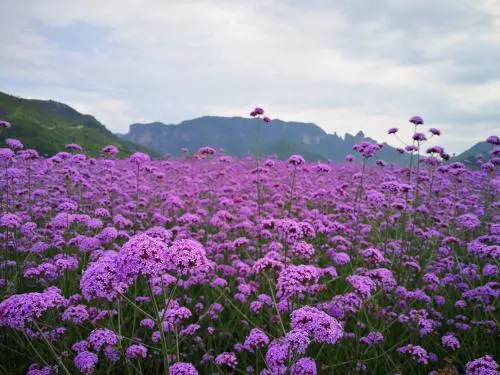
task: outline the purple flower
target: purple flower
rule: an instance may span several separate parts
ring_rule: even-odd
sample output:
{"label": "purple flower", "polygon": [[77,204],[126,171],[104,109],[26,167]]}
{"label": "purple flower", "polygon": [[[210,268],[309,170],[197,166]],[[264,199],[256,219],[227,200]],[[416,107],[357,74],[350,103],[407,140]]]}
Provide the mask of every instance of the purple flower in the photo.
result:
{"label": "purple flower", "polygon": [[254,117],[259,116],[264,114],[264,110],[260,107],[255,107],[253,111],[250,112],[250,116]]}
{"label": "purple flower", "polygon": [[452,334],[450,334],[443,336],[441,339],[442,345],[447,348],[452,350],[456,350],[460,348],[460,343],[456,336]]}
{"label": "purple flower", "polygon": [[11,126],[12,126],[10,122],[4,120],[0,120],[0,129],[4,128],[5,129],[11,128]]}
{"label": "purple flower", "polygon": [[40,318],[46,311],[66,305],[66,300],[60,293],[61,291],[56,287],[50,287],[42,293],[33,292],[35,293],[16,294],[6,298],[0,304],[0,326],[8,326],[14,329],[23,330],[27,324]]}
{"label": "purple flower", "polygon": [[337,343],[343,337],[343,327],[338,321],[324,312],[314,307],[307,306],[292,312],[291,323],[292,328],[303,330],[312,336],[317,342],[333,344]]}
{"label": "purple flower", "polygon": [[478,220],[477,216],[471,213],[466,214],[462,215],[461,216],[457,218],[457,223],[462,227],[468,229],[472,229],[477,228],[481,224],[479,218]]}
{"label": "purple flower", "polygon": [[150,156],[144,153],[140,152],[135,152],[129,157],[129,161],[134,164],[141,166],[150,161],[151,160]]}
{"label": "purple flower", "polygon": [[396,134],[398,132],[398,128],[391,128],[388,130],[388,134]]}
{"label": "purple flower", "polygon": [[67,144],[66,147],[67,149],[77,151],[83,151],[83,149],[80,145],[76,144]]}
{"label": "purple flower", "polygon": [[290,266],[282,270],[279,274],[277,288],[278,288],[277,297],[287,299],[294,296],[298,296],[306,292],[308,287],[312,284],[317,283],[320,276],[318,269],[314,266],[308,265],[301,265],[297,266]]}
{"label": "purple flower", "polygon": [[469,362],[466,365],[466,375],[495,375],[499,374],[499,366],[495,360],[489,355],[486,355],[482,357]]}
{"label": "purple flower", "polygon": [[133,359],[134,358],[140,358],[138,357],[145,359],[147,356],[147,348],[142,345],[130,345],[126,350],[126,351],[125,355],[129,358]]}
{"label": "purple flower", "polygon": [[124,293],[128,288],[131,285],[123,279],[122,272],[123,270],[120,268],[118,263],[119,259],[118,254],[114,252],[111,252],[104,255],[96,262],[90,264],[80,279],[80,286],[83,296],[88,300],[99,298],[103,298],[111,301],[119,295]]}
{"label": "purple flower", "polygon": [[299,166],[305,164],[305,162],[304,158],[300,155],[291,155],[288,159],[287,163],[295,166]]}
{"label": "purple flower", "polygon": [[106,328],[101,328],[97,329],[94,329],[90,334],[87,339],[87,340],[94,350],[98,351],[105,345],[113,345],[117,344],[119,339],[117,335],[111,330]]}
{"label": "purple flower", "polygon": [[252,350],[256,349],[260,349],[268,345],[270,340],[269,339],[267,335],[261,330],[257,328],[253,328],[247,337],[244,344],[245,346],[246,347]]}
{"label": "purple flower", "polygon": [[171,254],[165,243],[146,234],[142,233],[133,237],[123,245],[118,255],[118,260],[120,264],[119,269],[127,279],[135,279],[139,274],[150,277],[154,276],[167,269],[167,263]]}
{"label": "purple flower", "polygon": [[498,136],[492,135],[487,138],[486,142],[491,144],[494,145],[500,145],[500,138]]}
{"label": "purple flower", "polygon": [[293,375],[315,375],[317,374],[317,370],[315,361],[311,358],[307,357],[305,357],[300,359],[291,367],[290,374]]}
{"label": "purple flower", "polygon": [[15,150],[19,150],[24,148],[24,146],[22,142],[20,140],[16,139],[6,139],[5,141],[7,145],[11,148]]}
{"label": "purple flower", "polygon": [[74,364],[77,369],[81,372],[85,374],[92,374],[98,362],[98,356],[94,353],[87,351],[83,351],[78,354],[74,359]]}
{"label": "purple flower", "polygon": [[409,122],[415,125],[423,125],[424,123],[423,117],[416,115],[410,118]]}
{"label": "purple flower", "polygon": [[224,366],[229,368],[232,369],[236,368],[236,367],[238,363],[236,355],[232,352],[224,352],[220,354],[215,358],[215,363],[219,366]]}
{"label": "purple flower", "polygon": [[434,128],[430,128],[429,131],[431,134],[439,136],[441,135],[441,133],[440,129]]}
{"label": "purple flower", "polygon": [[412,139],[418,142],[421,142],[427,140],[427,139],[424,133],[418,133],[418,132],[413,134]]}
{"label": "purple flower", "polygon": [[104,147],[103,147],[101,151],[104,155],[105,154],[113,156],[118,154],[119,153],[119,149],[116,146],[112,145],[108,145]]}
{"label": "purple flower", "polygon": [[89,314],[86,308],[86,306],[82,305],[77,305],[75,306],[71,306],[66,309],[62,315],[62,320],[65,321],[70,321],[76,324],[81,324],[88,319],[89,319]]}
{"label": "purple flower", "polygon": [[307,332],[299,329],[293,329],[288,332],[285,338],[286,343],[293,352],[302,355],[304,355],[311,342],[311,341]]}
{"label": "purple flower", "polygon": [[191,363],[187,363],[179,362],[174,364],[169,367],[169,371],[170,375],[198,375],[198,371],[195,368]]}
{"label": "purple flower", "polygon": [[372,292],[376,289],[376,285],[374,281],[370,278],[366,276],[355,275],[351,275],[346,278],[347,280],[358,293],[363,297],[370,297]]}
{"label": "purple flower", "polygon": [[22,222],[21,218],[15,214],[5,213],[7,214],[3,214],[0,218],[0,227],[2,227],[10,229],[15,229],[20,227]]}
{"label": "purple flower", "polygon": [[425,349],[420,346],[411,344],[398,348],[398,352],[402,354],[407,354],[410,356],[419,363],[427,365],[429,361],[429,355]]}
{"label": "purple flower", "polygon": [[209,262],[206,256],[205,250],[199,242],[192,240],[182,239],[174,241],[168,250],[167,262],[169,269],[173,270],[182,275],[194,273],[201,268],[208,266]]}
{"label": "purple flower", "polygon": [[384,339],[384,337],[382,333],[380,332],[370,332],[367,336],[363,337],[360,339],[360,343],[368,345],[374,345],[379,343],[383,341]]}
{"label": "purple flower", "polygon": [[205,156],[210,156],[215,154],[215,149],[211,147],[205,146],[206,147],[201,147],[198,151],[199,154]]}
{"label": "purple flower", "polygon": [[353,150],[358,151],[365,159],[374,157],[377,152],[381,149],[382,149],[383,145],[371,143],[367,141],[363,141],[353,146]]}

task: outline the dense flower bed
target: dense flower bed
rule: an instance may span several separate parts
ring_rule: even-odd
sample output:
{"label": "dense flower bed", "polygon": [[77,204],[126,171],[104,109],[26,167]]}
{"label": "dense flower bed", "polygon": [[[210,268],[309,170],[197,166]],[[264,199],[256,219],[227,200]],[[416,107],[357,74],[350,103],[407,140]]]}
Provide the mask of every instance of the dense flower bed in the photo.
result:
{"label": "dense flower bed", "polygon": [[[207,146],[181,159],[155,161],[138,152],[126,160],[113,159],[118,151],[113,145],[105,148],[101,159],[88,158],[78,145],[68,145],[68,150],[49,158],[39,158],[35,150],[24,150],[21,142],[12,140],[0,152],[1,189],[0,238],[0,346],[3,354],[0,369],[5,373],[164,374],[357,374],[498,374],[499,337],[500,178],[498,174],[498,138],[490,137],[492,160],[478,169],[467,169],[463,164],[447,162],[449,157],[440,146],[430,150],[425,158],[418,156],[427,136],[415,130],[424,123],[417,115],[411,119],[416,135],[401,153],[412,153],[410,168],[400,168],[381,162],[366,164],[382,146],[365,142],[354,147],[360,156],[346,156],[346,164],[308,163],[298,154],[285,161],[255,158],[235,160]],[[272,126],[268,117],[258,125]],[[431,135],[441,135],[438,129],[430,129]],[[251,116],[264,115],[257,108]]]}

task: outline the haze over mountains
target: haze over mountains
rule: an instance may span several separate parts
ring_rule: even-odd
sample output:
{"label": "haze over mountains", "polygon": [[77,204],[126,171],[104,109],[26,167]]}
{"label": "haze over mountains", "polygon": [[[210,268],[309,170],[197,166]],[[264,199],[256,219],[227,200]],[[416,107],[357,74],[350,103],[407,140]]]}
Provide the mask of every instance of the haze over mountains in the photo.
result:
{"label": "haze over mountains", "polygon": [[[51,155],[64,149],[67,143],[79,143],[92,156],[98,155],[102,147],[108,144],[113,144],[119,147],[125,156],[134,151],[148,152],[155,155],[162,154],[180,155],[182,148],[188,148],[191,153],[203,146],[211,146],[218,149],[222,148],[227,155],[242,157],[259,152],[264,155],[276,155],[280,158],[286,158],[292,154],[300,154],[309,160],[331,160],[335,162],[342,162],[347,154],[353,153],[352,146],[362,140],[377,141],[366,137],[361,131],[354,135],[347,133],[343,138],[335,134],[328,134],[316,124],[299,122],[285,122],[277,119],[269,123],[250,118],[206,116],[184,121],[176,125],[155,122],[147,124],[131,124],[128,134],[114,134],[91,115],[82,114],[65,104],[50,100],[25,99],[0,92],[0,119],[6,120],[12,123],[13,127],[0,136],[0,141],[7,137],[20,139],[26,147],[35,148],[42,154]],[[473,160],[478,153],[488,158],[489,146],[484,142],[480,142],[454,159],[457,160]],[[397,163],[404,160],[392,146],[386,145],[377,155],[377,159]]]}

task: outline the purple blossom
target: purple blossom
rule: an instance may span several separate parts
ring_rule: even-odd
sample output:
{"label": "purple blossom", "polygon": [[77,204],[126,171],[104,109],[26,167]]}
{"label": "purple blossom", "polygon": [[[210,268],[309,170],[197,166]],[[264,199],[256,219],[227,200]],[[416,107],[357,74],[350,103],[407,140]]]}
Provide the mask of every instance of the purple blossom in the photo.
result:
{"label": "purple blossom", "polygon": [[324,312],[314,307],[307,306],[292,312],[291,323],[292,328],[302,330],[310,334],[317,342],[322,343],[335,344],[343,337],[343,327],[338,321]]}
{"label": "purple blossom", "polygon": [[238,362],[237,358],[235,354],[231,352],[224,352],[220,354],[215,358],[215,363],[219,366],[227,367],[228,368],[233,369],[237,367]]}
{"label": "purple blossom", "polygon": [[410,118],[409,122],[415,125],[423,125],[424,123],[423,117],[416,115]]}
{"label": "purple blossom", "polygon": [[142,345],[130,345],[126,350],[126,351],[125,355],[129,358],[133,359],[134,358],[141,358],[145,359],[147,356],[147,348]]}
{"label": "purple blossom", "polygon": [[78,354],[74,359],[74,364],[77,369],[81,372],[85,374],[89,374],[93,373],[96,366],[98,362],[98,356],[94,353],[87,351],[83,351]]}
{"label": "purple blossom", "polygon": [[194,366],[190,363],[187,363],[179,362],[174,364],[169,367],[169,371],[170,375],[198,375],[198,372]]}

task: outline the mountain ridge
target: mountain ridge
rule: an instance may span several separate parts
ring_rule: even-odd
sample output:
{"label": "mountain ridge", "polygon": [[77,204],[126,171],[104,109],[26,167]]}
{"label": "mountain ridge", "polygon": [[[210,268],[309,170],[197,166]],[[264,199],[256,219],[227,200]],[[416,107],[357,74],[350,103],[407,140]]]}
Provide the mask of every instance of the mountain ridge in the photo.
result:
{"label": "mountain ridge", "polygon": [[116,145],[124,156],[136,151],[155,153],[141,145],[134,145],[130,141],[122,140],[108,129],[93,116],[89,114],[82,114],[67,104],[52,100],[28,99],[20,97],[0,91],[0,107],[1,119],[12,123],[12,128],[0,135],[0,142],[7,138],[18,138],[23,142],[26,148],[34,148],[41,154],[52,155],[64,149],[67,143],[76,143],[82,146],[89,155],[98,156],[102,148],[109,144]]}
{"label": "mountain ridge", "polygon": [[[290,121],[274,120],[270,123],[265,123],[261,120],[236,116],[229,117],[215,116],[201,116],[189,120],[185,120],[177,124],[167,124],[157,121],[149,123],[135,123],[130,125],[128,133],[119,135],[123,138],[146,146],[164,154],[180,155],[182,148],[187,148],[191,151],[195,151],[200,147],[207,145],[217,148],[223,148],[228,155],[241,157],[255,153],[258,148],[272,154],[273,146],[279,157],[285,158],[293,154],[301,152],[319,160],[343,161],[346,155],[353,152],[351,147],[356,143],[365,140],[377,142],[359,131],[354,135],[347,133],[342,137],[336,133],[330,134],[314,123]],[[384,143],[384,147],[380,152],[378,156],[388,162],[399,162],[404,160],[393,147]]]}

